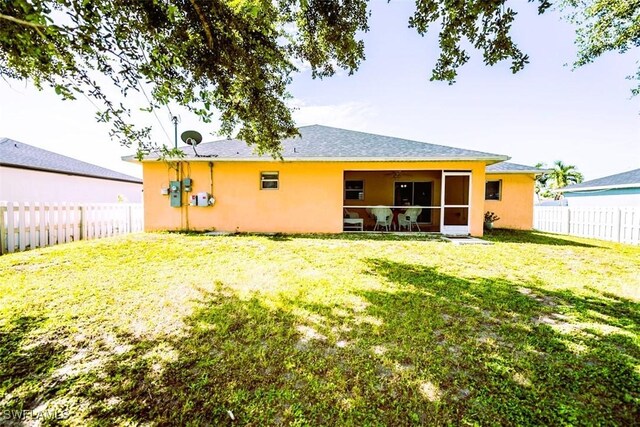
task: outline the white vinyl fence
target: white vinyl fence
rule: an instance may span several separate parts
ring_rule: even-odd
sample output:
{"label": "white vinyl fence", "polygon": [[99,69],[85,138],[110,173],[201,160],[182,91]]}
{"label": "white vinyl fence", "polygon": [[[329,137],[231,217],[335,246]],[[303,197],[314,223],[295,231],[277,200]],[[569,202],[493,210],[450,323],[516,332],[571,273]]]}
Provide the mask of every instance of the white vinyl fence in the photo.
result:
{"label": "white vinyl fence", "polygon": [[24,203],[0,202],[0,254],[21,251],[84,239],[93,239],[114,236],[143,230],[143,211],[142,204],[117,203],[111,204],[78,204],[56,203]]}
{"label": "white vinyl fence", "polygon": [[578,207],[580,208],[557,206],[535,206],[534,211],[534,228],[541,231],[593,238],[631,244],[640,244],[640,208],[634,207]]}

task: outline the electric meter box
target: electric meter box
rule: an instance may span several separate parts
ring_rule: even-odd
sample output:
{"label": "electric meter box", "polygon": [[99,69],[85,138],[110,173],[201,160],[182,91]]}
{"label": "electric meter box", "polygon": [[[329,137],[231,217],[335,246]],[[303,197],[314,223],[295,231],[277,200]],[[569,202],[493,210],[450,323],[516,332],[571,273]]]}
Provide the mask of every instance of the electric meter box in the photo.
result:
{"label": "electric meter box", "polygon": [[190,204],[191,206],[204,207],[210,206],[212,204],[211,202],[212,198],[210,194],[205,192],[199,192],[199,193],[192,195]]}
{"label": "electric meter box", "polygon": [[170,181],[169,185],[170,203],[170,207],[181,207],[182,202],[181,197],[181,181]]}

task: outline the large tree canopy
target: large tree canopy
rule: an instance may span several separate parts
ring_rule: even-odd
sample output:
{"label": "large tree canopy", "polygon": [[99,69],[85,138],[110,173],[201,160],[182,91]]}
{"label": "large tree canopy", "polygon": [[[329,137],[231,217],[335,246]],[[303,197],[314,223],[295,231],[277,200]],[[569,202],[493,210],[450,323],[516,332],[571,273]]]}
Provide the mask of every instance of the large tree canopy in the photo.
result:
{"label": "large tree canopy", "polygon": [[[603,54],[612,51],[622,53],[640,46],[640,0],[562,0],[562,4],[567,10],[569,19],[576,25],[577,31],[576,43],[578,47],[578,56],[573,65],[579,67],[592,62]],[[640,66],[630,78],[636,80],[637,84],[633,91],[634,96],[640,94]]]}
{"label": "large tree canopy", "polygon": [[304,60],[311,65],[314,77],[331,75],[337,66],[354,72],[363,57],[363,43],[356,40],[356,31],[367,30],[367,9],[364,1],[284,1],[277,2],[257,0],[144,0],[140,1],[120,0],[6,0],[0,3],[0,74],[12,78],[32,80],[38,88],[48,84],[66,99],[82,94],[101,102],[100,120],[114,123],[113,134],[126,144],[136,140],[143,149],[149,146],[149,129],[138,129],[127,121],[130,105],[114,102],[99,76],[104,75],[125,95],[129,92],[150,90],[148,108],[153,109],[172,102],[186,107],[207,121],[215,109],[221,113],[222,132],[229,134],[239,126],[239,137],[263,151],[277,150],[279,139],[297,133],[289,110],[284,104],[294,60]]}
{"label": "large tree canopy", "polygon": [[[238,130],[237,136],[260,151],[277,154],[280,139],[297,134],[290,110],[286,104],[288,84],[300,61],[310,65],[313,77],[330,77],[338,68],[353,73],[364,58],[364,47],[359,35],[368,30],[368,0],[3,0],[0,4],[0,77],[31,81],[39,88],[50,86],[66,100],[85,95],[97,105],[99,120],[112,123],[112,135],[128,146],[134,141],[142,151],[150,149],[149,128],[140,128],[131,124],[129,92],[142,92],[148,101],[148,112],[172,104],[182,105],[208,122],[215,111],[220,112],[221,133],[229,135]],[[468,61],[469,55],[463,48],[465,41],[480,51],[487,65],[508,59],[514,73],[522,69],[528,61],[527,55],[520,51],[509,33],[517,13],[510,8],[509,0],[416,0],[416,10],[408,24],[423,35],[439,23],[440,56],[433,70],[432,79],[454,82],[458,68]],[[639,0],[559,0],[572,11],[572,18],[583,28],[578,40],[582,52],[577,65],[588,62],[608,50],[623,51],[638,43],[638,20]],[[530,0],[541,14],[552,5],[546,0]],[[122,96],[114,98],[110,86],[118,87]]]}

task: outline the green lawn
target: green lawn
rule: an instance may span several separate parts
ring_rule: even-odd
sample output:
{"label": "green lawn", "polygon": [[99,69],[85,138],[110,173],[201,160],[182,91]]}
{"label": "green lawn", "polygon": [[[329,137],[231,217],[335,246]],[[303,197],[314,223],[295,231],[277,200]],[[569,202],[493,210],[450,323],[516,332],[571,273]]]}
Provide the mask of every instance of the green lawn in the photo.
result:
{"label": "green lawn", "polygon": [[640,419],[640,248],[538,233],[495,231],[488,237],[495,245],[456,246],[436,239],[364,236],[213,236],[174,234],[142,234],[65,245],[0,257],[0,416],[11,410],[33,410],[50,416],[56,410],[63,420],[48,420],[44,423],[68,425],[367,425],[632,425]]}

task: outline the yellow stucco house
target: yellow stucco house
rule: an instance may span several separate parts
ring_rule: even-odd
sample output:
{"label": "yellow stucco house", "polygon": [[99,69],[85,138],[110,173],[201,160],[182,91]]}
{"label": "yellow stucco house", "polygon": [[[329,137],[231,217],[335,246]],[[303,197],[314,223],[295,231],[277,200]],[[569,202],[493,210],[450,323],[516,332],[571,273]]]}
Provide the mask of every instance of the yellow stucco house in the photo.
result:
{"label": "yellow stucco house", "polygon": [[[146,230],[212,230],[238,232],[339,233],[348,230],[417,230],[454,235],[482,236],[485,211],[495,212],[501,219],[495,223],[496,227],[530,229],[533,224],[534,176],[544,171],[531,167],[507,163],[508,156],[493,154],[323,126],[315,125],[299,128],[301,137],[282,141],[282,160],[257,155],[240,140],[228,139],[197,145],[197,155],[191,147],[184,147],[185,157],[174,161],[159,160],[152,155],[142,159]],[[389,212],[384,223],[382,212]]]}

